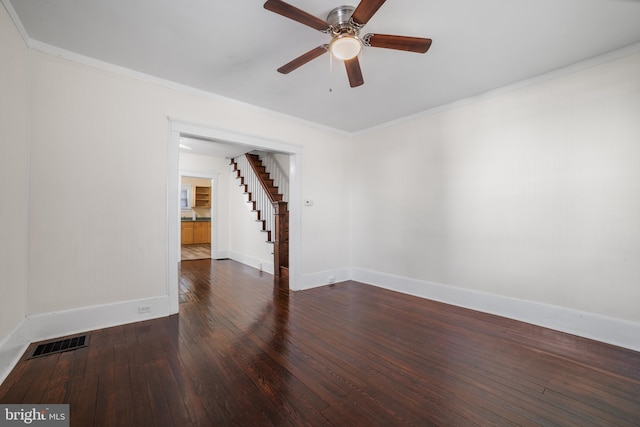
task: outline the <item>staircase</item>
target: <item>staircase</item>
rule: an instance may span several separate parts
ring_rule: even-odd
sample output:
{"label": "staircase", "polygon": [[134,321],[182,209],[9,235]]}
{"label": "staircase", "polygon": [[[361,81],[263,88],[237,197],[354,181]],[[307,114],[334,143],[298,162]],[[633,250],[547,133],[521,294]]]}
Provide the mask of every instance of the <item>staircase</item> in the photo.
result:
{"label": "staircase", "polygon": [[251,203],[251,211],[256,213],[257,221],[261,223],[261,231],[267,234],[267,243],[273,244],[274,266],[274,277],[280,280],[288,280],[289,255],[288,244],[288,234],[289,213],[287,204],[275,183],[258,155],[247,153],[242,157],[232,159],[230,163],[243,191],[247,196],[247,203]]}

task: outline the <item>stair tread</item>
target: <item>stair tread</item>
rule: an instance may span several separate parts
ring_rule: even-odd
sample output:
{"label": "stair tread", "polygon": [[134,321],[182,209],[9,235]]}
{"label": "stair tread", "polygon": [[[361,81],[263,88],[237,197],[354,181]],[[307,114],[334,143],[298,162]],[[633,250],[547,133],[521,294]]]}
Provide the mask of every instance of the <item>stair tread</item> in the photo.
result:
{"label": "stair tread", "polygon": [[[282,272],[282,275],[288,277],[288,258],[289,216],[286,201],[284,201],[284,195],[280,193],[279,186],[274,185],[275,181],[260,158],[259,154],[246,153],[245,156],[249,163],[253,173],[257,176],[259,183],[279,213],[277,218],[276,229],[282,226],[282,215],[285,215],[283,227],[279,236],[275,235],[275,230],[267,230],[267,224],[265,219],[261,219],[261,210],[257,209],[256,200],[251,200],[252,195],[239,167],[237,163],[233,158],[230,163],[241,182],[240,186],[244,186],[244,194],[247,194],[249,199],[246,203],[253,203],[251,211],[257,213],[257,217],[256,222],[261,222],[262,226],[260,231],[267,233],[267,239],[265,242],[273,246],[272,256],[278,254],[278,259],[273,260],[281,265],[274,265],[276,271]],[[282,238],[280,241],[276,241],[278,237]]]}

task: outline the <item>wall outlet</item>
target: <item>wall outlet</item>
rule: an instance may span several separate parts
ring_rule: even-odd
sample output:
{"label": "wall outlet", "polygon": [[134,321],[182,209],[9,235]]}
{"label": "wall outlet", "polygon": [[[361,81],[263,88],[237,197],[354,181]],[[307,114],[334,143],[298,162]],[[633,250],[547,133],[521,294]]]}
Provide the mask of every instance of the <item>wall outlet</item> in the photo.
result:
{"label": "wall outlet", "polygon": [[304,205],[307,206],[313,206],[313,200],[309,199],[305,199],[307,200],[304,200]]}
{"label": "wall outlet", "polygon": [[151,306],[139,306],[138,309],[138,314],[144,314],[151,313]]}
{"label": "wall outlet", "polygon": [[333,276],[331,276],[328,278],[329,284],[332,284],[336,282],[336,278]]}

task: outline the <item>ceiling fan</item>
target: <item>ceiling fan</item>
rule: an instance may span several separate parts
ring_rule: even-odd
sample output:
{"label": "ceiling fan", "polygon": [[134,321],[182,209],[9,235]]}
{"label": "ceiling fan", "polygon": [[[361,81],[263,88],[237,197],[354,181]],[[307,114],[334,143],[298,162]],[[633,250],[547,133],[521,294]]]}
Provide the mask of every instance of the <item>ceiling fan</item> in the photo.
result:
{"label": "ceiling fan", "polygon": [[314,59],[329,51],[336,58],[344,61],[351,88],[356,87],[364,83],[358,56],[364,46],[400,50],[419,53],[426,53],[432,43],[432,39],[413,37],[370,33],[363,36],[359,35],[360,31],[383,4],[387,0],[361,0],[357,7],[349,6],[341,6],[334,9],[328,14],[326,21],[312,15],[281,0],[266,0],[264,8],[320,31],[331,35],[332,39],[328,44],[321,45],[305,53],[279,68],[278,72],[287,74]]}

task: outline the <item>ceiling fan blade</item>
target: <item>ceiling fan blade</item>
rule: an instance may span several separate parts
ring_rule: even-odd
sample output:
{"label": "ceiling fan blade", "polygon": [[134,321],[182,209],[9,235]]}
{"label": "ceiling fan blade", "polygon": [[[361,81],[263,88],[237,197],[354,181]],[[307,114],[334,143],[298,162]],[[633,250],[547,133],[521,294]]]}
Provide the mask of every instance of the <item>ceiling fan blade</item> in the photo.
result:
{"label": "ceiling fan blade", "polygon": [[298,22],[320,31],[326,31],[330,26],[327,22],[293,6],[280,0],[267,0],[264,4],[264,8]]}
{"label": "ceiling fan blade", "polygon": [[353,13],[351,17],[353,21],[363,27],[384,3],[387,0],[361,0],[361,1],[356,8]]}
{"label": "ceiling fan blade", "polygon": [[293,60],[277,69],[277,71],[283,74],[287,74],[305,64],[327,52],[329,46],[325,44],[317,47],[296,58]]}
{"label": "ceiling fan blade", "polygon": [[393,35],[377,34],[366,34],[362,39],[364,44],[367,46],[407,51],[419,53],[426,53],[431,46],[432,40],[427,38],[410,37]]}
{"label": "ceiling fan blade", "polygon": [[344,61],[349,81],[352,88],[364,84],[363,77],[359,61],[357,56],[349,60]]}

